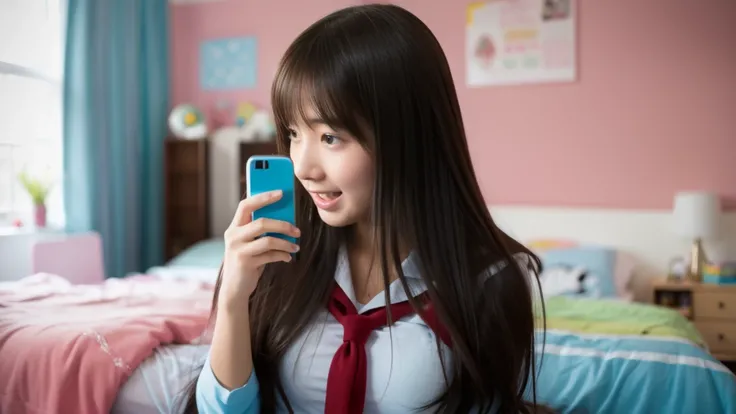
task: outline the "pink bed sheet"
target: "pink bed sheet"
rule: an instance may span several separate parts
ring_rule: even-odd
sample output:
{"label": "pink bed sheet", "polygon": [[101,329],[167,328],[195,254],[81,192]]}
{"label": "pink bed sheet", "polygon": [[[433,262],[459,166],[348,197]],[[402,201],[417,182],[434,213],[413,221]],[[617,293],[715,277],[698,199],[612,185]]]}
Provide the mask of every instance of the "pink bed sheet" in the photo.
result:
{"label": "pink bed sheet", "polygon": [[61,277],[47,274],[38,274],[17,282],[0,284],[0,413],[28,414],[97,414],[109,412],[121,386],[138,365],[162,344],[198,343],[208,322],[213,286],[201,282],[164,280],[151,276],[135,276],[123,279],[110,279],[99,285],[73,285]]}

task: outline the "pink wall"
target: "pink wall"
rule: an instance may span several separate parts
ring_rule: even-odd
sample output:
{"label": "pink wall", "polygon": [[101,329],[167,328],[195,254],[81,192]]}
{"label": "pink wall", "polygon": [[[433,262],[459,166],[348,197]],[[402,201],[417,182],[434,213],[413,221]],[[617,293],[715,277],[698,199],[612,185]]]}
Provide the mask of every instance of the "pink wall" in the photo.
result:
{"label": "pink wall", "polygon": [[[574,83],[469,89],[465,85],[464,48],[465,3],[441,0],[396,0],[424,20],[439,38],[449,58],[458,89],[475,165],[488,201],[497,204],[555,205],[624,208],[669,208],[675,191],[689,189],[716,190],[729,200],[736,200],[736,49],[730,39],[736,38],[736,2],[729,0],[692,1],[669,0],[665,8],[661,3],[632,0],[584,2],[579,9],[578,33],[579,81]],[[291,40],[312,21],[337,8],[362,2],[358,0],[284,0],[279,2],[228,0],[197,5],[172,6],[172,102],[192,102],[208,109],[219,98],[248,100],[267,106],[270,83],[279,58]],[[222,93],[200,92],[197,80],[197,57],[199,40],[233,35],[257,35],[259,40],[259,85],[253,90]]]}

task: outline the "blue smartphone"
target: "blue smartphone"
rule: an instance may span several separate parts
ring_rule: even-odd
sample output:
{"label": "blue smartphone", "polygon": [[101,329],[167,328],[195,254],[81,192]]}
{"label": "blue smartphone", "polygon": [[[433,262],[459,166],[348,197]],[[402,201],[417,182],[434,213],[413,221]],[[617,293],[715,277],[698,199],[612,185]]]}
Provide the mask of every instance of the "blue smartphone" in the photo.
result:
{"label": "blue smartphone", "polygon": [[[258,209],[252,213],[252,219],[265,218],[284,221],[296,226],[295,209],[294,182],[294,171],[293,164],[290,158],[282,156],[258,155],[249,158],[246,164],[246,175],[247,197],[266,192],[281,190],[283,194],[281,199],[276,202]],[[296,238],[279,233],[267,233],[266,235],[283,239],[296,243]]]}

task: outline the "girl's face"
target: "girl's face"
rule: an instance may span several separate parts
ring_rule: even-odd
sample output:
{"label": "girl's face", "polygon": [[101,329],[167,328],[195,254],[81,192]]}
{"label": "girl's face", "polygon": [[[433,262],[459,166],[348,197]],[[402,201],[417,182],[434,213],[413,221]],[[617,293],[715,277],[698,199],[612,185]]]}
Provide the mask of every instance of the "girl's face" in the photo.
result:
{"label": "girl's face", "polygon": [[317,117],[314,110],[306,110],[306,120],[290,127],[290,156],[294,164],[295,174],[303,186],[310,194],[318,210],[321,219],[327,224],[334,227],[341,227],[368,221],[372,198],[374,178],[373,164],[370,155],[356,139],[345,132],[333,129]]}

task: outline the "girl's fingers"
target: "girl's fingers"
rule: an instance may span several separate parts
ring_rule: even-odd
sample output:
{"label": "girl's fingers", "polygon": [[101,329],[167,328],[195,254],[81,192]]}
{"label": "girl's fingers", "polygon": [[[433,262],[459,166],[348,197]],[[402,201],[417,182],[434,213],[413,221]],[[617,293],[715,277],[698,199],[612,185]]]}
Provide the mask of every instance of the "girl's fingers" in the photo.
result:
{"label": "girl's fingers", "polygon": [[253,260],[254,267],[260,267],[270,263],[281,262],[288,262],[292,260],[291,254],[282,251],[272,250],[253,257],[249,260]]}
{"label": "girl's fingers", "polygon": [[243,236],[247,239],[255,239],[267,233],[276,233],[294,237],[299,237],[299,231],[296,227],[285,221],[264,218],[260,218],[244,226]]}
{"label": "girl's fingers", "polygon": [[265,192],[246,198],[239,203],[235,214],[231,223],[230,227],[242,226],[251,222],[252,213],[261,208],[277,201],[282,197],[283,193],[280,189],[275,191]]}
{"label": "girl's fingers", "polygon": [[254,257],[265,253],[273,251],[285,253],[286,255],[290,255],[292,253],[296,253],[299,249],[298,245],[292,243],[286,240],[270,236],[266,236],[253,241],[244,245],[240,251],[240,255],[245,255],[250,257]]}
{"label": "girl's fingers", "polygon": [[268,233],[276,233],[297,238],[300,236],[300,231],[294,226],[287,222],[271,219],[261,218],[242,226],[228,228],[225,233],[225,239],[228,246],[236,246],[244,243],[248,243]]}

